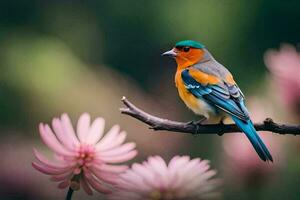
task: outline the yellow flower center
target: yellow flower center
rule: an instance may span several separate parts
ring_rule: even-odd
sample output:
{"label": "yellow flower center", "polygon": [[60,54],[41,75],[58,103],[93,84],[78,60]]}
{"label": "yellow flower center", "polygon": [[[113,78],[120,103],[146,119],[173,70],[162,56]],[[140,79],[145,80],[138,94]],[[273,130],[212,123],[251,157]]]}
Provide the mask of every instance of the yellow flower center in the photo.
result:
{"label": "yellow flower center", "polygon": [[77,150],[77,154],[76,158],[77,166],[74,171],[74,174],[80,174],[83,167],[87,167],[90,166],[93,161],[95,152],[94,146],[89,144],[80,144],[80,145]]}

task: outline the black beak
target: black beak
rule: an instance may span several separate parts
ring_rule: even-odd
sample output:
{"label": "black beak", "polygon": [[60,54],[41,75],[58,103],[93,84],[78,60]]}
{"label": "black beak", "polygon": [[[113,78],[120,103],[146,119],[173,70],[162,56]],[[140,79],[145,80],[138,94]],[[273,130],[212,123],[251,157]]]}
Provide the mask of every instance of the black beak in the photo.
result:
{"label": "black beak", "polygon": [[175,49],[170,49],[172,50],[167,51],[162,54],[162,56],[166,56],[171,57],[173,58],[177,56],[177,53],[173,50]]}

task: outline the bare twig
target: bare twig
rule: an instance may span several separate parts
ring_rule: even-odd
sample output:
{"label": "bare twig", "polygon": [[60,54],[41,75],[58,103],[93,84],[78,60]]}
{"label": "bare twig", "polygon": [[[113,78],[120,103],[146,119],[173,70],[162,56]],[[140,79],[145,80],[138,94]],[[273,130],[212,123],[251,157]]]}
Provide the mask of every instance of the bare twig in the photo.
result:
{"label": "bare twig", "polygon": [[[128,115],[141,121],[149,125],[151,129],[156,130],[162,130],[178,132],[194,134],[216,134],[221,135],[225,133],[241,132],[235,124],[200,124],[188,122],[179,122],[161,118],[151,115],[142,110],[137,107],[124,97],[123,96],[122,101],[126,107],[124,108],[119,108],[122,114]],[[271,118],[267,118],[261,123],[255,123],[254,126],[257,131],[269,131],[274,133],[283,134],[300,135],[300,125],[292,125],[275,123]]]}

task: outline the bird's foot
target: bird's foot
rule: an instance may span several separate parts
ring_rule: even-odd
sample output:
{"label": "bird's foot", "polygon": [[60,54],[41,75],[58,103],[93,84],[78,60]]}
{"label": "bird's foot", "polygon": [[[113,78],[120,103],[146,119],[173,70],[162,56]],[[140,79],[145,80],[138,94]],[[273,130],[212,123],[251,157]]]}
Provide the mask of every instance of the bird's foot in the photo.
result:
{"label": "bird's foot", "polygon": [[224,121],[223,123],[224,118],[223,118],[219,121],[219,125],[224,125]]}
{"label": "bird's foot", "polygon": [[[220,120],[218,125],[222,126],[223,124],[224,126],[224,121],[222,121],[226,118],[224,117],[223,116]],[[225,133],[216,133],[220,136],[221,136]]]}
{"label": "bird's foot", "polygon": [[194,135],[198,134],[199,126],[200,125],[206,120],[207,120],[207,118],[203,116],[202,118],[196,121],[193,120],[186,123],[189,125],[197,126],[196,127],[196,129],[194,133],[193,132]]}
{"label": "bird's foot", "polygon": [[186,123],[190,125],[196,125],[194,126],[199,125],[200,125],[206,120],[208,119],[206,117],[202,117],[202,118],[196,121],[193,120]]}

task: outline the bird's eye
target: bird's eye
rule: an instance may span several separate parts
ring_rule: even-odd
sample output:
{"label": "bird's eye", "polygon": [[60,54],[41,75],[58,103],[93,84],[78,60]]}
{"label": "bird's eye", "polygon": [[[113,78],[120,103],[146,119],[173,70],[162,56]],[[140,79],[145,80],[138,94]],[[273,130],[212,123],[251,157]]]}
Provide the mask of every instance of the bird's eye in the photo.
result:
{"label": "bird's eye", "polygon": [[190,49],[190,47],[183,47],[183,51],[186,52],[188,52]]}

